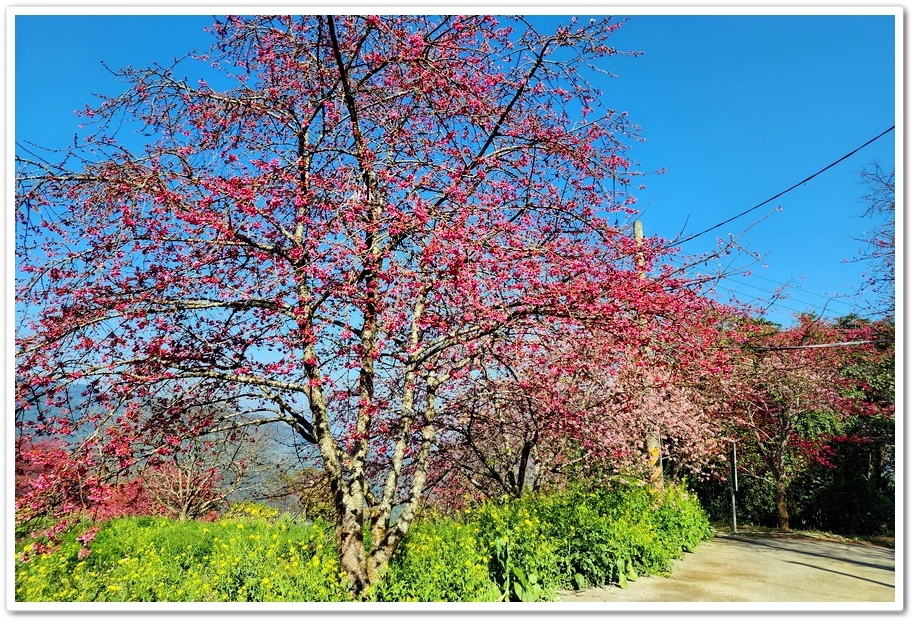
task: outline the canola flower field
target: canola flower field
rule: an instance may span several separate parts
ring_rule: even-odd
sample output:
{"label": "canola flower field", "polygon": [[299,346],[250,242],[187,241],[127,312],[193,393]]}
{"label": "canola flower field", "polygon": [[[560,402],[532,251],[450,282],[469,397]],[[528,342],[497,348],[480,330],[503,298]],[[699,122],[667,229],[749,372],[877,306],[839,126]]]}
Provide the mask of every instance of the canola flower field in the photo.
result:
{"label": "canola flower field", "polygon": [[[636,486],[623,486],[610,490],[591,491],[580,487],[548,495],[490,502],[450,517],[430,512],[415,523],[383,579],[372,586],[361,600],[399,602],[552,601],[558,589],[625,583],[639,576],[665,573],[675,559],[712,535],[708,519],[694,496],[677,486],[658,494]],[[320,520],[297,521],[262,504],[238,504],[219,521],[177,521],[160,517],[125,517],[98,524],[84,523],[71,529],[53,548],[28,535],[17,539],[15,601],[19,602],[335,602],[352,600],[344,575],[339,569],[332,525]]]}

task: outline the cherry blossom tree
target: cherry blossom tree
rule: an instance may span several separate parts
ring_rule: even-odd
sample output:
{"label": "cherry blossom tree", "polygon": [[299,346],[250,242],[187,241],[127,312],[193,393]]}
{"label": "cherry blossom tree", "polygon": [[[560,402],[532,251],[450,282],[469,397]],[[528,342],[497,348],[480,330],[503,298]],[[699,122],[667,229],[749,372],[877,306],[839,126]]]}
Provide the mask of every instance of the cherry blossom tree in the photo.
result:
{"label": "cherry blossom tree", "polygon": [[[85,453],[83,446],[70,447],[64,440],[50,438],[25,439],[20,437],[15,440],[15,517],[17,537],[27,535],[34,540],[30,552],[38,554],[51,550],[59,543],[60,537],[78,521],[84,518],[99,521],[130,515],[149,515],[157,513],[157,505],[139,478],[134,477],[114,482],[109,481],[93,455]],[[92,526],[78,537],[83,544],[79,554],[82,558],[89,554],[88,546],[98,530],[98,526]],[[25,563],[32,555],[24,552],[20,559]]]}
{"label": "cherry blossom tree", "polygon": [[[530,333],[513,343],[499,343],[475,375],[468,377],[462,394],[449,404],[448,434],[442,437],[431,470],[437,500],[458,506],[472,499],[502,495],[518,496],[548,484],[555,486],[571,478],[596,480],[621,476],[650,478],[646,444],[647,432],[663,437],[662,459],[675,462],[680,470],[699,470],[722,453],[718,423],[707,410],[707,380],[720,374],[727,359],[717,345],[724,335],[715,320],[721,312],[713,303],[683,288],[655,290],[656,303],[668,302],[666,310],[634,326],[632,318],[619,319],[628,329],[609,330],[606,324],[593,332],[567,325],[536,337]],[[643,294],[658,285],[643,283]]]}
{"label": "cherry blossom tree", "polygon": [[92,490],[93,483],[85,465],[73,460],[64,441],[53,439],[41,439],[33,441],[16,440],[15,449],[15,481],[16,519],[18,527],[24,527],[38,517],[44,516],[44,509],[48,507],[58,508],[66,513],[77,509],[83,504],[88,502],[86,493]]}
{"label": "cherry blossom tree", "polygon": [[[24,431],[16,438],[16,521],[24,527],[36,520],[57,515],[60,520],[53,531],[35,534],[54,542],[57,534],[75,520],[87,517],[98,521],[122,516],[167,514],[181,520],[211,515],[233,496],[259,494],[273,454],[268,450],[272,442],[262,430],[203,428],[201,422],[218,421],[218,415],[183,413],[181,418],[170,412],[167,401],[153,401],[156,408],[142,417],[124,419],[128,412],[108,423],[93,417],[88,420],[99,423],[92,433],[69,441],[49,432],[46,418],[19,425]],[[194,422],[194,431],[187,427]]]}
{"label": "cherry blossom tree", "polygon": [[258,431],[233,430],[222,433],[210,433],[182,439],[177,447],[169,448],[167,456],[146,466],[138,477],[147,492],[166,513],[180,521],[214,515],[225,508],[233,497],[259,497],[271,455],[269,448],[271,441]]}
{"label": "cherry blossom tree", "polygon": [[723,419],[732,437],[739,445],[744,472],[749,475],[769,480],[774,485],[776,514],[779,529],[790,531],[790,521],[787,488],[794,474],[814,463],[830,466],[832,443],[847,438],[828,427],[818,426],[817,420],[845,421],[868,412],[873,408],[855,396],[862,388],[860,382],[845,371],[851,360],[877,352],[877,347],[886,337],[874,326],[845,327],[809,316],[800,316],[796,325],[788,329],[779,329],[767,323],[746,322],[742,346],[736,349],[728,373],[720,387],[727,397],[719,402],[723,408]]}
{"label": "cherry blossom tree", "polygon": [[[609,19],[567,24],[543,33],[521,18],[408,16],[220,17],[212,28],[214,47],[170,65],[118,71],[126,90],[82,112],[86,125],[73,149],[17,159],[17,405],[42,417],[22,420],[32,433],[81,440],[82,446],[128,462],[131,444],[173,428],[179,441],[209,429],[284,422],[319,453],[333,499],[340,562],[357,596],[379,578],[409,526],[425,489],[429,457],[447,403],[471,372],[488,342],[553,320],[608,321],[608,331],[632,330],[635,318],[667,302],[647,295],[634,277],[634,241],[606,218],[632,207],[625,190],[635,173],[623,141],[635,138],[626,113],[605,109],[589,79],[619,53],[608,41],[621,24]],[[159,427],[143,427],[143,405],[157,399],[170,401]],[[640,250],[641,270],[651,266],[656,248],[649,240]],[[86,388],[78,405],[65,401],[74,388]],[[207,405],[218,419],[188,417]],[[120,431],[100,441],[92,435],[102,429]]]}

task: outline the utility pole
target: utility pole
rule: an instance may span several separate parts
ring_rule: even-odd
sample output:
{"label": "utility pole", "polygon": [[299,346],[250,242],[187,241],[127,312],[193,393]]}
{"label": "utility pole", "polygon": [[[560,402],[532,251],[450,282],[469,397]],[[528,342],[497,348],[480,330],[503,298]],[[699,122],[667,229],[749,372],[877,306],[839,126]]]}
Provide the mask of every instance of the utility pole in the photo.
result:
{"label": "utility pole", "polygon": [[731,494],[732,516],[732,529],[733,533],[737,533],[736,504],[736,495],[738,486],[737,473],[736,441],[732,441],[732,448],[730,466],[730,486]]}
{"label": "utility pole", "polygon": [[[657,425],[646,433],[645,448],[648,457],[649,485],[653,490],[661,491],[664,485],[661,455],[660,434]],[[642,221],[636,220],[633,225],[636,252],[635,261],[640,281],[645,279],[645,261],[642,251],[642,246],[644,237]]]}

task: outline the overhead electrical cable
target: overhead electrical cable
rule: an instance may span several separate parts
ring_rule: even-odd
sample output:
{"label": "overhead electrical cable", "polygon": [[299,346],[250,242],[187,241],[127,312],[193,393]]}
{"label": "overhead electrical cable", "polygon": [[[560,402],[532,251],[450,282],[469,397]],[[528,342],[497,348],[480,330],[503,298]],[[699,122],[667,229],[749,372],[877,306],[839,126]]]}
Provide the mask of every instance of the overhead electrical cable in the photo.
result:
{"label": "overhead electrical cable", "polygon": [[833,301],[841,303],[855,308],[855,305],[838,297],[831,297],[795,286],[790,283],[783,282],[760,275],[756,273],[752,273],[749,277],[765,280],[769,282],[784,286],[787,290],[796,291],[824,298],[832,299]]}
{"label": "overhead electrical cable", "polygon": [[[723,280],[739,284],[743,287],[746,287],[772,294],[772,290],[749,283],[740,281],[736,279],[728,277],[723,277]],[[787,300],[814,307],[822,307],[821,303],[814,303],[792,296],[780,297],[780,300]],[[852,304],[841,300],[836,297],[831,297],[809,293],[815,296],[819,296],[827,300],[823,305],[828,306],[834,303],[841,303],[848,306],[853,306]]]}
{"label": "overhead electrical cable", "polygon": [[776,307],[781,309],[799,314],[805,314],[810,313],[811,309],[804,310],[789,306],[783,303],[752,294],[741,291],[734,288],[726,288],[722,290],[744,298],[744,303],[755,306],[759,308],[765,308]]}
{"label": "overhead electrical cable", "polygon": [[667,246],[669,247],[683,244],[712,231],[749,213],[759,208],[802,185],[833,167],[893,130],[896,126],[892,125],[891,127],[825,167],[801,181],[752,207],[738,214],[716,224],[698,233],[681,240],[676,240]]}
{"label": "overhead electrical cable", "polygon": [[885,344],[891,342],[888,340],[860,340],[856,341],[838,342],[830,343],[814,344],[790,346],[791,345],[781,346],[777,345],[767,346],[754,346],[753,349],[760,351],[773,351],[796,350],[823,348],[841,347],[869,344]]}

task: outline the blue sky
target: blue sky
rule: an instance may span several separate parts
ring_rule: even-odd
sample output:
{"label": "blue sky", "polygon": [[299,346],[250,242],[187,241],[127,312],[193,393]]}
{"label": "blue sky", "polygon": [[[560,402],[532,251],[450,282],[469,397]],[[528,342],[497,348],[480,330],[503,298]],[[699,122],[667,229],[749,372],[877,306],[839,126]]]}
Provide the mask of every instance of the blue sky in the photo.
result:
{"label": "blue sky", "polygon": [[[895,109],[895,58],[893,15],[824,15],[632,15],[610,41],[617,49],[642,51],[641,57],[617,57],[606,67],[618,77],[601,84],[607,106],[623,112],[642,128],[643,143],[634,144],[631,153],[645,171],[667,170],[643,180],[647,188],[637,194],[646,232],[669,238],[696,233],[751,207],[798,182],[892,126],[903,114]],[[745,300],[768,296],[781,284],[790,283],[789,299],[779,301],[766,316],[787,325],[793,312],[825,309],[828,317],[843,315],[869,302],[855,297],[867,265],[849,262],[865,244],[855,239],[866,235],[875,222],[860,218],[865,207],[859,171],[875,162],[888,171],[895,169],[895,142],[903,139],[894,130],[855,155],[770,204],[690,242],[684,250],[699,253],[714,245],[716,238],[739,233],[778,206],[782,207],[740,239],[747,248],[764,256],[749,277],[730,278],[720,284],[720,291],[734,291]],[[18,16],[16,20],[15,69],[15,140],[60,147],[68,146],[79,122],[72,111],[95,102],[94,93],[116,94],[121,88],[99,61],[113,68],[167,61],[195,48],[205,49],[212,39],[202,30],[211,20],[206,16]]]}
{"label": "blue sky", "polygon": [[[665,175],[652,177],[640,197],[645,228],[667,237],[676,236],[686,224],[685,234],[696,233],[754,206],[801,181],[895,124],[894,25],[893,16],[681,16],[633,16],[615,37],[618,49],[643,50],[644,56],[619,61],[608,97],[643,127],[644,142],[631,152],[647,171],[667,167]],[[864,236],[874,223],[860,218],[864,208],[859,172],[873,162],[893,171],[896,130],[797,189],[731,223],[695,240],[686,249],[702,251],[718,236],[738,234],[779,205],[781,209],[742,237],[743,244],[765,257],[749,278],[727,280],[720,285],[745,297],[766,296],[781,283],[792,283],[791,298],[771,309],[771,317],[787,324],[793,312],[826,307],[829,316],[852,312],[864,264],[843,262],[855,257],[862,244],[854,238]],[[834,294],[849,297],[829,303]]]}

